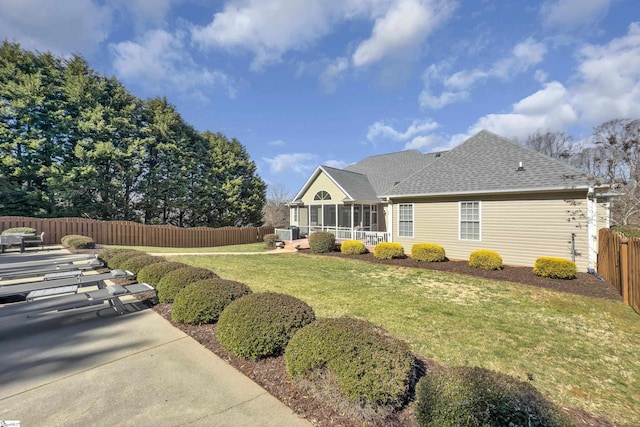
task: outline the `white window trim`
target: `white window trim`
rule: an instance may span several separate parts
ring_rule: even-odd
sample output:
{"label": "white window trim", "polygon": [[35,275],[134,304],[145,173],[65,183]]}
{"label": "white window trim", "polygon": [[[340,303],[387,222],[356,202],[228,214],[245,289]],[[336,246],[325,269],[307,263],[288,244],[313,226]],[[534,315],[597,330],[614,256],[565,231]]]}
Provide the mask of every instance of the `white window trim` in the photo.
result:
{"label": "white window trim", "polygon": [[[459,201],[458,206],[458,237],[460,241],[477,242],[482,242],[482,201],[478,200],[462,200],[464,201]],[[474,203],[476,202],[478,203],[478,223],[479,227],[478,240],[472,239],[463,239],[461,231],[462,215],[462,203]]]}
{"label": "white window trim", "polygon": [[[398,237],[401,238],[414,238],[415,236],[415,207],[414,203],[398,203],[398,216],[397,220],[398,232]],[[400,217],[401,219],[400,211],[400,207],[407,205],[411,206],[412,219],[411,221],[412,227],[411,231],[411,235],[409,236],[400,235],[401,230],[400,223]]]}

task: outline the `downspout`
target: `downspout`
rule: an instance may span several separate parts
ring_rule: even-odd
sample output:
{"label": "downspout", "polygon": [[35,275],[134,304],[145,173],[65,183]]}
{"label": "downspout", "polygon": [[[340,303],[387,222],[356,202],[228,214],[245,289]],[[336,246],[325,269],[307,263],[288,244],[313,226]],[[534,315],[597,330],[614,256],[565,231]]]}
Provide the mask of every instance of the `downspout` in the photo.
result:
{"label": "downspout", "polygon": [[597,264],[598,241],[597,218],[597,200],[593,187],[589,187],[587,197],[587,222],[588,244],[588,271],[595,271]]}
{"label": "downspout", "polygon": [[393,242],[393,204],[390,198],[387,198],[388,208],[388,230],[389,242]]}

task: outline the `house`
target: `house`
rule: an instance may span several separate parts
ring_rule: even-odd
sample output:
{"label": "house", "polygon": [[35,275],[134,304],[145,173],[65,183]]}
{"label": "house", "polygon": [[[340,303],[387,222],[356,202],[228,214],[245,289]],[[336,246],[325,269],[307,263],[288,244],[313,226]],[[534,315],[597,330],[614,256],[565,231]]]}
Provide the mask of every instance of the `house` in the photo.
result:
{"label": "house", "polygon": [[450,151],[426,154],[413,150],[368,157],[343,169],[319,166],[290,203],[290,224],[303,235],[322,230],[333,232],[338,240],[357,239],[371,246],[386,241],[399,242],[408,254],[415,243],[435,243],[444,247],[449,258],[466,260],[471,252],[478,249],[497,250],[506,265],[532,266],[539,256],[552,256],[574,259],[580,272],[596,268],[598,229],[609,226],[609,197],[594,178],[573,167],[490,132],[483,130]]}

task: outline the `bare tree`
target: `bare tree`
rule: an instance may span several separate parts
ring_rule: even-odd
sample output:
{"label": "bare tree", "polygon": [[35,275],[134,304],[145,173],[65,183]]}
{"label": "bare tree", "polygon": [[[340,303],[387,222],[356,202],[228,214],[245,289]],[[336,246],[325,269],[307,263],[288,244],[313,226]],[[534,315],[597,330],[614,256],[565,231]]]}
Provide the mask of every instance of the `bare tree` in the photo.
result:
{"label": "bare tree", "polygon": [[624,226],[634,222],[640,222],[640,119],[615,119],[606,122],[596,127],[593,133],[593,142],[598,150],[597,175],[608,183],[619,195],[613,203],[612,208],[612,215],[614,222]]}
{"label": "bare tree", "polygon": [[539,130],[533,134],[529,135],[525,141],[524,145],[553,158],[567,161],[571,155],[573,139],[573,137],[562,132],[553,132],[549,130],[543,132]]}
{"label": "bare tree", "polygon": [[270,226],[285,226],[289,225],[289,207],[285,204],[292,200],[290,194],[280,183],[273,186],[269,185],[267,191],[267,197],[266,202],[263,208],[263,216],[264,224]]}

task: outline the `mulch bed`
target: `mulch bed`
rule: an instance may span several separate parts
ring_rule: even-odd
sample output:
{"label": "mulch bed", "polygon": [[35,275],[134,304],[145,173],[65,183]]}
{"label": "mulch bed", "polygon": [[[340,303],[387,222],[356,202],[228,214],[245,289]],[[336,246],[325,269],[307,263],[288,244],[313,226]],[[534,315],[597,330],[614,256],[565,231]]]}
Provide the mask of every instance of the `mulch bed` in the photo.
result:
{"label": "mulch bed", "polygon": [[[414,414],[413,406],[410,402],[403,409],[383,420],[371,421],[356,420],[343,415],[323,401],[295,385],[286,375],[284,360],[282,356],[253,361],[242,359],[229,352],[218,343],[215,333],[215,325],[185,325],[171,322],[177,327],[244,374],[292,409],[295,413],[317,426],[326,427],[381,426],[400,426],[413,427],[417,426]],[[485,271],[469,267],[465,261],[449,261],[441,263],[418,263],[409,258],[389,260],[376,260],[372,254],[358,255],[346,255],[336,252],[323,256],[334,256],[401,267],[424,268],[482,277],[490,279],[515,282],[573,294],[611,300],[622,300],[617,292],[612,286],[593,275],[585,273],[579,273],[577,278],[572,280],[547,279],[534,275],[529,268],[507,266],[501,271]],[[564,408],[577,426],[612,426],[616,425],[607,420],[596,417],[583,410],[578,409]],[[171,321],[171,304],[156,304],[152,308],[166,319]],[[418,363],[423,374],[439,367],[434,360],[419,359]]]}

